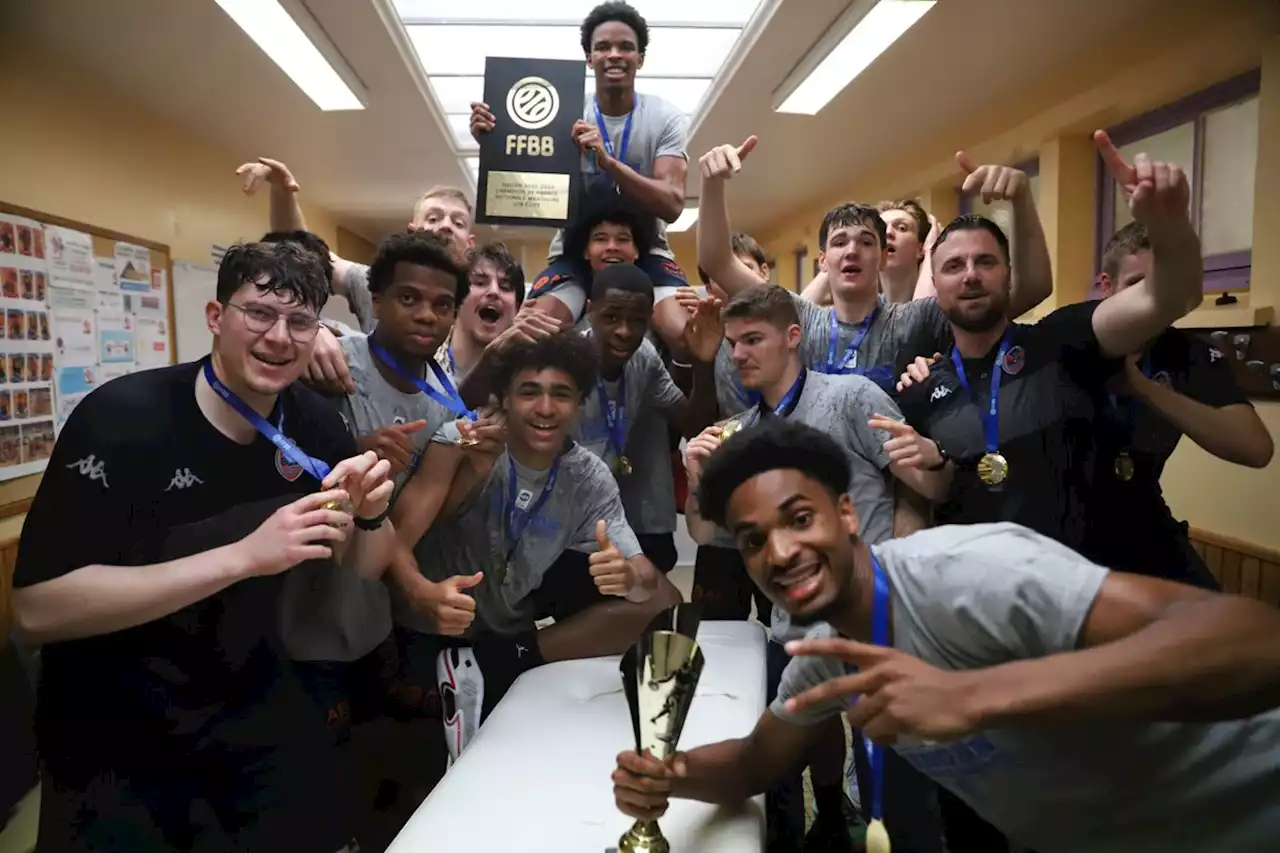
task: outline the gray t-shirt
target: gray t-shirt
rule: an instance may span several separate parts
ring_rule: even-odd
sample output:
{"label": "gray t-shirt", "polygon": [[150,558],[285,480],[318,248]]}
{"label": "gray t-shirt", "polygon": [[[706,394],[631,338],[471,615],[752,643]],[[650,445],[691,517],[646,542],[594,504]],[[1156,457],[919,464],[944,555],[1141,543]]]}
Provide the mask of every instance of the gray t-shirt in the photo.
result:
{"label": "gray t-shirt", "polygon": [[368,284],[369,266],[349,261],[342,280],[345,286],[349,305],[358,322],[361,331],[368,335],[376,324],[373,312],[372,296]]}
{"label": "gray t-shirt", "polygon": [[[609,401],[606,405],[598,386],[585,396],[574,436],[580,444],[600,457],[607,465],[612,466],[617,455],[616,448],[611,439],[604,406],[608,405],[616,410],[620,384],[625,395],[621,427],[623,431],[621,446],[627,448],[628,438],[635,430],[635,421],[638,415],[647,410],[662,412],[683,399],[683,394],[675,384],[652,343],[646,338],[624,366],[621,381],[601,381]],[[632,477],[643,474],[638,470],[633,470]],[[628,457],[634,468],[637,461]],[[589,330],[584,336],[592,336]]]}
{"label": "gray t-shirt", "polygon": [[[354,661],[371,651],[391,633],[391,609],[387,585],[381,580],[363,580],[333,561],[323,561],[303,572],[288,572],[281,601],[281,636],[291,658],[305,661]],[[366,335],[339,338],[357,391],[339,400],[339,411],[352,434],[358,438],[394,424],[425,420],[427,425],[412,436],[420,454],[436,430],[453,420],[453,414],[421,392],[405,393],[391,386],[376,369]]]}
{"label": "gray t-shirt", "polygon": [[[1280,834],[1280,710],[1244,720],[1209,724],[1101,722],[987,730],[953,743],[936,743],[900,736],[892,748],[924,773],[960,797],[1018,843],[1044,853],[1187,853],[1274,850]],[[874,549],[890,581],[894,647],[939,668],[956,672],[1072,651],[1108,571],[1060,544],[1019,525],[1001,523],[938,527],[881,544]],[[848,707],[841,701],[790,716],[782,703],[812,686],[847,673],[844,663],[826,658],[797,658],[788,665],[771,711],[782,719],[807,725],[841,713]],[[814,633],[830,635],[830,628],[819,626]]]}
{"label": "gray t-shirt", "polygon": [[[875,314],[846,369],[881,367],[889,372],[885,375],[895,381],[894,372],[906,346],[930,350],[908,354],[930,356],[950,339],[950,327],[935,298],[929,297],[905,303],[887,303],[881,298]],[[821,306],[793,292],[792,297],[798,311],[802,336],[799,352],[802,363],[811,370],[826,370],[831,352],[831,323],[836,314],[833,307]],[[729,355],[727,342],[717,357],[717,388],[722,414],[728,415],[746,408],[749,404]],[[839,365],[846,350],[858,338],[862,324],[842,323],[837,318],[834,363]]]}
{"label": "gray t-shirt", "polygon": [[[687,157],[686,147],[689,127],[688,116],[666,100],[653,95],[637,92],[624,162],[641,175],[653,179],[656,159],[663,157]],[[628,116],[603,116],[615,156],[619,156]],[[596,167],[593,155],[582,156],[582,172],[587,189],[594,190],[608,181],[608,176]],[[666,238],[666,222],[655,216],[657,224],[657,241],[651,253],[674,260]],[[556,231],[548,251],[549,261],[563,255],[563,231]],[[584,120],[593,127],[597,126],[594,96],[585,101]]]}
{"label": "gray t-shirt", "polygon": [[[478,604],[472,631],[482,630],[507,635],[533,629],[536,615],[531,596],[552,564],[567,549],[591,553],[597,550],[596,522],[605,520],[610,540],[627,559],[641,554],[640,544],[626,521],[614,476],[597,456],[576,444],[561,456],[555,482],[544,503],[524,528],[507,569],[506,555],[512,544],[507,534],[506,516],[510,471],[517,472],[516,506],[530,511],[537,505],[551,471],[538,471],[522,466],[505,453],[498,458],[487,481],[469,495],[453,513],[438,519],[414,549],[421,572],[433,581],[485,571],[485,579],[470,591]],[[430,619],[412,610],[399,594],[392,597],[396,624],[426,633],[435,631]]]}

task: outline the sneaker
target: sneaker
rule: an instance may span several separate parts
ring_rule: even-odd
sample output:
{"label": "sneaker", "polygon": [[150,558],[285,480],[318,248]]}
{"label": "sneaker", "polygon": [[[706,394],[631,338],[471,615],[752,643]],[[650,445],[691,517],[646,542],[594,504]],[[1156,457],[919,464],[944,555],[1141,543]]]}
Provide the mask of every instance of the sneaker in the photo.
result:
{"label": "sneaker", "polygon": [[479,727],[484,699],[484,677],[473,650],[469,648],[451,648],[440,652],[437,661],[437,674],[446,742],[452,761],[456,761],[463,750],[474,736]]}

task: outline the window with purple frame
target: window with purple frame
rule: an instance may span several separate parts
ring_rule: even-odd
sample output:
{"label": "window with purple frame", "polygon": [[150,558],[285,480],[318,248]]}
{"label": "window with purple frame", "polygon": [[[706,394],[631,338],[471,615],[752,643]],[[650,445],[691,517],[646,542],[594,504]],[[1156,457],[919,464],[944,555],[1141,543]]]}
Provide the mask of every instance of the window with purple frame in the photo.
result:
{"label": "window with purple frame", "polygon": [[[1177,163],[1187,171],[1192,193],[1190,216],[1203,242],[1206,292],[1247,292],[1251,267],[1254,180],[1257,154],[1257,109],[1261,72],[1256,70],[1218,84],[1107,130],[1115,145],[1128,159],[1143,151],[1158,160]],[[1098,198],[1095,274],[1100,271],[1101,252],[1112,233],[1132,220],[1124,200],[1099,157],[1097,162]]]}

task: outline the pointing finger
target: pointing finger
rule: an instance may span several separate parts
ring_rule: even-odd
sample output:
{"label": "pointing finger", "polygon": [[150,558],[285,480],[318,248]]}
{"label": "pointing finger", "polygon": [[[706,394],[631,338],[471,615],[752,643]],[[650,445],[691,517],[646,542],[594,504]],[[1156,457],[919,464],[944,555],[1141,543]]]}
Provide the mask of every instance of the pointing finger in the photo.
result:
{"label": "pointing finger", "polygon": [[958,166],[968,174],[972,174],[980,168],[979,164],[975,163],[971,157],[964,151],[957,151],[955,155],[955,161]]}
{"label": "pointing finger", "polygon": [[1121,184],[1131,184],[1135,182],[1136,178],[1133,166],[1128,162],[1115,146],[1107,133],[1102,130],[1097,130],[1093,137],[1096,148],[1113,177]]}
{"label": "pointing finger", "polygon": [[758,142],[758,137],[754,135],[750,135],[737,150],[737,155],[740,160],[745,160],[754,149]]}

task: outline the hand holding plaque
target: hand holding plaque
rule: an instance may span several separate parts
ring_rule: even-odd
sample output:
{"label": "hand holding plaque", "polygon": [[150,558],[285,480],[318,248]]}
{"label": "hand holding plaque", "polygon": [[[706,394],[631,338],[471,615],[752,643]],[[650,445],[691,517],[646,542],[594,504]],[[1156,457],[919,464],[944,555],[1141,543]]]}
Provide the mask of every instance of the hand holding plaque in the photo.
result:
{"label": "hand holding plaque", "polygon": [[[704,658],[695,638],[700,620],[698,605],[680,604],[662,613],[624,656],[620,668],[631,716],[636,747],[634,758],[627,759],[642,776],[650,776],[656,768],[648,766],[652,759],[665,766],[674,760],[677,747],[704,664]],[[619,841],[618,853],[669,853],[670,846],[658,827],[656,817],[639,819]]]}

